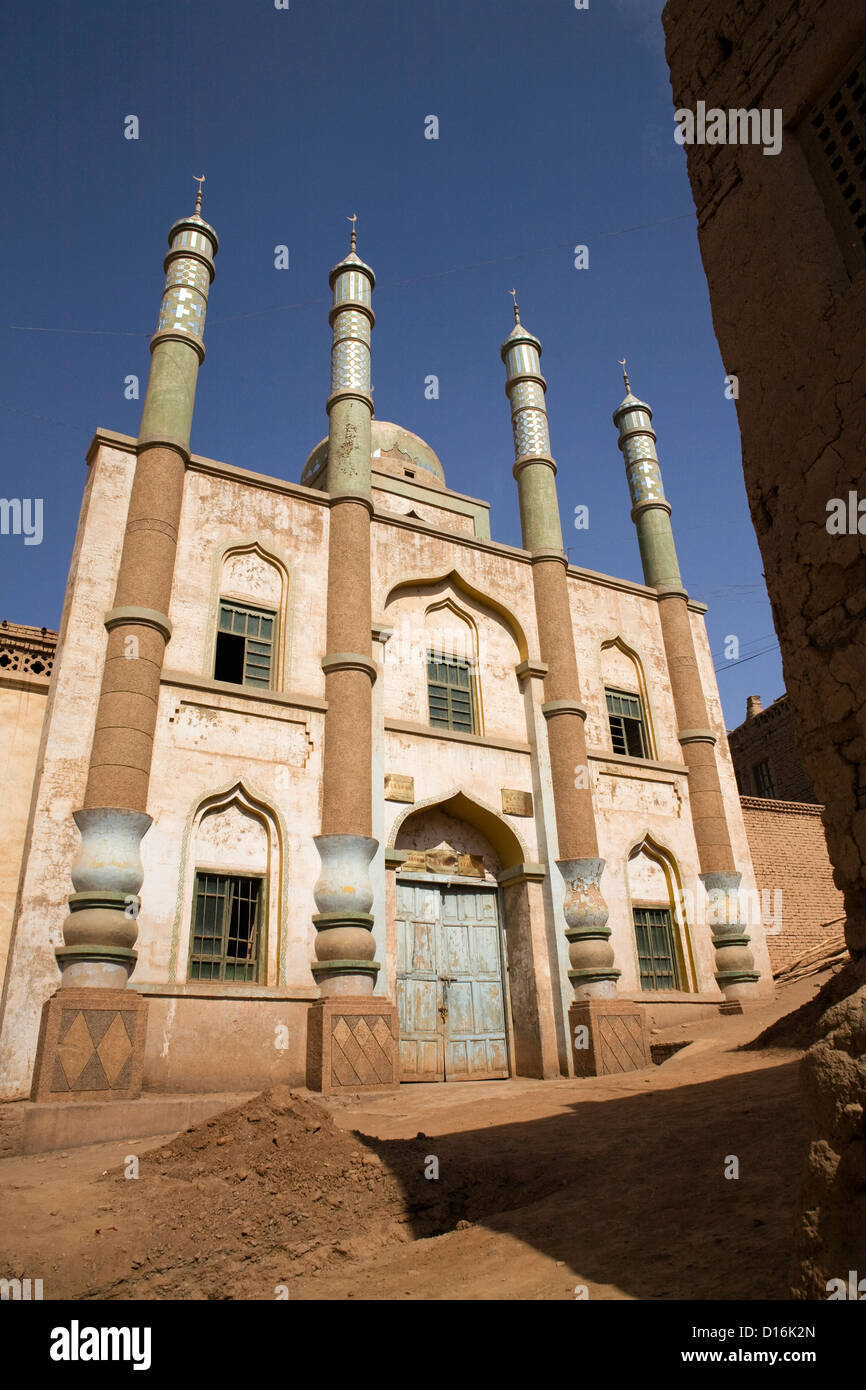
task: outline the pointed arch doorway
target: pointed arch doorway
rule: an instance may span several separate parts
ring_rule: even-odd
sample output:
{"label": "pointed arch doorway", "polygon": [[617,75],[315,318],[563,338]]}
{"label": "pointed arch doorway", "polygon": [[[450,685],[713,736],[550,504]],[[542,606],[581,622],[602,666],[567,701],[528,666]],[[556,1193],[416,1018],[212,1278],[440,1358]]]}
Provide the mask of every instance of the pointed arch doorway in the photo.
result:
{"label": "pointed arch doorway", "polygon": [[445,801],[415,810],[404,819],[395,838],[395,847],[409,855],[397,877],[395,918],[397,957],[396,991],[400,1031],[401,1082],[494,1080],[509,1078],[509,1023],[506,981],[505,942],[497,878],[506,860],[519,852],[519,843],[506,844],[503,833],[514,834],[493,814],[459,793]]}

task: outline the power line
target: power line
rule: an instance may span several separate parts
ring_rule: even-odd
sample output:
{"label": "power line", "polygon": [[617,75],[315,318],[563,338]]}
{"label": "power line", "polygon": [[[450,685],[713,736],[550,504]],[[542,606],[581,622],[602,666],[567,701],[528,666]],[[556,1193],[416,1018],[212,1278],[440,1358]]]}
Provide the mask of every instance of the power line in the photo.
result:
{"label": "power line", "polygon": [[735,661],[728,662],[721,666],[713,668],[717,674],[739,665],[755,659],[768,653],[778,651],[778,644],[775,644],[753,654]]}
{"label": "power line", "polygon": [[[776,634],[772,632],[767,634],[763,634],[759,637],[749,640],[741,645],[746,651],[759,643],[768,641],[776,643]],[[719,652],[712,653],[714,660],[719,659],[724,654]]]}

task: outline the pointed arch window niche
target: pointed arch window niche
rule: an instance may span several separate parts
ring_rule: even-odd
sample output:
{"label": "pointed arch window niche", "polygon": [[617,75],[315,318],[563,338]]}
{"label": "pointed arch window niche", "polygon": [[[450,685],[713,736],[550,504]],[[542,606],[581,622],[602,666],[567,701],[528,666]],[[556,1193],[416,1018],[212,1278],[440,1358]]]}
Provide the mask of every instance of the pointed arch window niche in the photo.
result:
{"label": "pointed arch window niche", "polygon": [[276,811],[239,782],[204,798],[194,809],[185,835],[183,876],[179,887],[178,918],[173,939],[170,979],[185,978],[190,982],[224,982],[228,993],[234,984],[276,985],[283,982],[284,968],[285,873],[284,828]]}
{"label": "pointed arch window niche", "polygon": [[643,992],[694,992],[698,990],[697,976],[679,870],[674,856],[647,834],[630,852],[627,863],[627,884],[633,927],[633,944],[638,988]]}
{"label": "pointed arch window niche", "polygon": [[600,654],[601,677],[605,693],[606,709],[611,748],[615,755],[651,760],[657,757],[656,745],[643,664],[637,652],[618,635],[602,643]]}
{"label": "pointed arch window niche", "polygon": [[215,556],[209,667],[204,674],[220,682],[259,689],[284,690],[288,658],[289,604],[290,589],[288,565],[277,555],[267,550],[258,541],[250,540],[230,544]]}

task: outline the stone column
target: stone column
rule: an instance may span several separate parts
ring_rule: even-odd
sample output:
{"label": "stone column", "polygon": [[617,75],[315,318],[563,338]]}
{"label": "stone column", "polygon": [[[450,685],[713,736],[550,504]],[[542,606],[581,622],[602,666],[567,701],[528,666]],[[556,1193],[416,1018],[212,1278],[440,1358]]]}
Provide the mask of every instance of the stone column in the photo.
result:
{"label": "stone column", "polygon": [[626,396],[613,415],[626,467],[645,580],[658,594],[660,619],[681,746],[689,774],[689,794],[702,880],[707,893],[716,959],[716,979],[728,1002],[753,997],[759,977],[749,945],[749,936],[740,918],[739,890],[741,875],[736,869],[715,750],[716,734],[710,730],[705,698],[698,667],[688,606],[688,595],[682,584],[670,520],[671,508],[664,495],[650,406],[632,396],[626,375]]}
{"label": "stone column", "polygon": [[325,718],[322,834],[315,839],[323,867],[315,888],[315,959],[311,968],[323,996],[309,1010],[308,1085],[321,1091],[386,1089],[398,1083],[397,1010],[385,996],[372,997],[378,971],[373,934],[373,893],[369,868],[379,844],[372,836],[372,686],[377,676],[371,648],[371,425],[373,410],[370,380],[370,337],[374,319],[371,301],[375,273],[356,255],[354,231],[350,254],[332,270],[332,342],[327,479],[330,507],[327,607],[327,653],[322,661],[328,707]]}
{"label": "stone column", "polygon": [[[600,858],[586,751],[585,712],[581,700],[567,583],[567,558],[564,552],[555,480],[556,465],[551,453],[545,399],[546,382],[540,371],[541,342],[523,327],[515,304],[515,326],[500,350],[507,369],[506,391],[511,408],[523,546],[530,552],[541,661],[547,665],[542,712],[546,721],[559,855],[557,862],[564,882],[564,906],[574,1000],[568,1014],[577,1074],[593,1074],[645,1065],[649,1059],[642,1016],[637,1006],[616,998],[620,971],[615,967],[607,909],[600,886],[605,861]],[[622,1026],[629,1035],[629,1046],[616,1057],[604,1048],[593,1018],[611,1013],[601,1032]],[[616,1001],[609,1011],[601,1001]]]}
{"label": "stone column", "polygon": [[129,1098],[139,1090],[145,1025],[145,1001],[125,986],[136,962],[135,946],[142,874],[138,845],[151,823],[146,807],[163,656],[172,631],[168,613],[198,368],[204,357],[203,329],[218,240],[215,231],[200,217],[201,193],[194,214],[175,223],[170,232],[165,284],[138,441],[137,458],[113,607],[104,617],[108,639],[83,809],[73,815],[83,840],[72,874],[74,888],[64,929],[64,944],[56,953],[61,973],[61,990],[45,1005],[32,1093],[40,1099],[93,1095]]}

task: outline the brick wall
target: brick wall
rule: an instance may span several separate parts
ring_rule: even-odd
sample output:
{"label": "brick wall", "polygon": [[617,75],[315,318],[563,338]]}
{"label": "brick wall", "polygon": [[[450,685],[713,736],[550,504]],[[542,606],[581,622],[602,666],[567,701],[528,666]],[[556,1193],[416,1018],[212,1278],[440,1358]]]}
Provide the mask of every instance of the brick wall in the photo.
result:
{"label": "brick wall", "polygon": [[[788,695],[783,695],[767,708],[729,732],[728,739],[738,785],[743,796],[769,796],[785,801],[816,804],[817,800],[810,781],[804,769],[796,741],[794,716]],[[755,778],[754,767],[761,762],[768,762],[773,788],[771,794],[761,789]]]}
{"label": "brick wall", "polygon": [[774,891],[781,890],[782,930],[778,936],[768,927],[767,942],[772,966],[775,971],[840,930],[844,908],[842,894],[834,885],[821,816],[822,807],[817,805],[751,797],[740,797],[758,889],[769,892],[768,903],[773,913]]}

